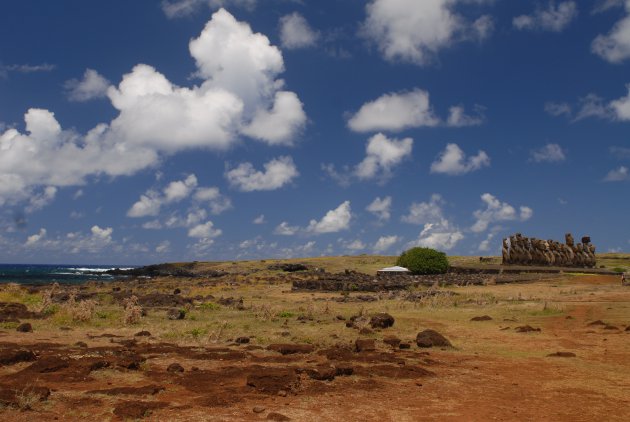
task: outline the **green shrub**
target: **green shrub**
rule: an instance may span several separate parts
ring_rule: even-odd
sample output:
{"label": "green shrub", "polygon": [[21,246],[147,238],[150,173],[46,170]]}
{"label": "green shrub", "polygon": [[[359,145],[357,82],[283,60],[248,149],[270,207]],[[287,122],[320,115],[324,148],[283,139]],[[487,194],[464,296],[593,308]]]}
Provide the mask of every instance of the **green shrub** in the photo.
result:
{"label": "green shrub", "polygon": [[617,273],[624,273],[626,271],[625,268],[620,267],[616,267],[611,270]]}
{"label": "green shrub", "polygon": [[449,267],[448,260],[445,253],[428,248],[414,247],[402,253],[397,261],[397,265],[402,266],[408,269],[414,274],[441,274],[446,273]]}
{"label": "green shrub", "polygon": [[220,305],[210,302],[206,302],[199,305],[200,310],[201,309],[204,310],[208,310],[212,311],[221,309]]}
{"label": "green shrub", "polygon": [[277,314],[277,317],[282,318],[292,318],[294,315],[295,314],[289,311],[282,311]]}

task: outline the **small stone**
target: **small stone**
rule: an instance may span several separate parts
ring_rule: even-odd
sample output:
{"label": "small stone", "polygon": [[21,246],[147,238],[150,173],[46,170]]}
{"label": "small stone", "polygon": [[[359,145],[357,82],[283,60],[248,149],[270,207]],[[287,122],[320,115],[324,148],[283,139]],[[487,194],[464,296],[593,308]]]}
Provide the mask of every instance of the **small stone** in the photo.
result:
{"label": "small stone", "polygon": [[365,327],[359,331],[360,336],[361,335],[369,335],[374,333],[374,331],[369,328]]}
{"label": "small stone", "polygon": [[358,352],[373,351],[376,349],[375,346],[375,341],[372,339],[357,339],[355,343],[355,351]]}
{"label": "small stone", "polygon": [[22,332],[24,333],[29,332],[33,332],[33,329],[31,324],[29,323],[21,323],[16,329],[17,332]]}
{"label": "small stone", "polygon": [[266,409],[265,407],[261,406],[256,406],[252,409],[254,413],[261,413],[265,411]]}
{"label": "small stone", "polygon": [[380,313],[371,317],[370,322],[370,326],[373,328],[379,328],[383,329],[388,328],[394,325],[395,319],[390,315],[386,313]]}
{"label": "small stone", "polygon": [[178,373],[182,373],[184,372],[184,368],[178,363],[171,363],[167,368],[167,372]]}
{"label": "small stone", "polygon": [[409,343],[400,343],[399,345],[399,349],[403,350],[405,349],[409,349],[411,348],[411,344]]}
{"label": "small stone", "polygon": [[236,338],[235,342],[238,344],[247,344],[250,342],[250,338],[245,336],[240,337]]}
{"label": "small stone", "polygon": [[144,337],[142,336],[149,337],[151,336],[151,333],[148,331],[143,330],[143,331],[138,332],[133,336],[140,337]]}
{"label": "small stone", "polygon": [[182,320],[184,319],[186,314],[184,310],[175,308],[172,308],[167,311],[167,318],[170,320]]}
{"label": "small stone", "polygon": [[283,390],[279,390],[281,391],[278,391],[278,396],[283,397],[287,397],[288,394],[287,391]]}
{"label": "small stone", "polygon": [[273,412],[268,414],[266,419],[269,420],[280,422],[290,421],[291,419],[288,417],[282,414],[275,412]]}
{"label": "small stone", "polygon": [[452,347],[452,344],[443,336],[435,330],[428,329],[418,333],[416,338],[416,342],[419,347],[427,348],[434,347]]}

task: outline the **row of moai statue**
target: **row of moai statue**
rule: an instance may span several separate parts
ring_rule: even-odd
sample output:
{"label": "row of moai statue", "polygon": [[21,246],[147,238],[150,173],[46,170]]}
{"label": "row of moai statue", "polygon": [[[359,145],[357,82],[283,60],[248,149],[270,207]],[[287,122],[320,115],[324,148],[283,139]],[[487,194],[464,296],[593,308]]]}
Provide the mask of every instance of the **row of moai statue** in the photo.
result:
{"label": "row of moai statue", "polygon": [[569,267],[587,267],[592,268],[596,266],[595,246],[591,244],[591,240],[589,236],[582,237],[582,242],[575,244],[574,239],[571,233],[565,234],[565,244],[552,240],[543,240],[535,238],[527,238],[518,233],[508,238],[503,238],[502,252],[503,264],[524,265],[558,266]]}

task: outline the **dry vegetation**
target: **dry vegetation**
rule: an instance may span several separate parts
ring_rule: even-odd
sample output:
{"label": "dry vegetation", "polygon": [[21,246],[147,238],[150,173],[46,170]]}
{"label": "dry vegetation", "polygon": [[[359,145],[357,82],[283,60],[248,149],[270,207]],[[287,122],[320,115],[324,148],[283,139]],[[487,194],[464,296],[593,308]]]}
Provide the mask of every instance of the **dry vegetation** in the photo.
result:
{"label": "dry vegetation", "polygon": [[[630,388],[630,353],[628,346],[630,317],[630,287],[623,288],[614,276],[564,275],[552,280],[515,284],[437,288],[438,294],[426,295],[412,302],[390,293],[369,294],[375,301],[342,301],[341,293],[293,292],[283,273],[265,268],[277,260],[241,262],[196,263],[195,270],[223,270],[231,274],[215,279],[193,278],[163,278],[88,285],[76,290],[56,285],[33,293],[14,284],[0,287],[0,302],[22,303],[45,318],[21,319],[32,324],[33,333],[16,333],[16,322],[0,322],[0,351],[15,346],[40,350],[39,344],[56,344],[74,360],[92,358],[100,348],[110,348],[132,339],[147,349],[169,343],[185,349],[147,353],[136,371],[120,371],[110,367],[92,372],[83,384],[47,380],[45,376],[29,382],[55,390],[45,403],[24,384],[15,402],[1,410],[5,420],[80,420],[89,415],[100,420],[119,420],[115,410],[131,399],[161,405],[145,411],[159,420],[262,420],[272,409],[297,420],[418,420],[418,415],[441,420],[596,420],[629,420],[628,392]],[[229,378],[237,367],[247,371],[253,365],[320,365],[322,357],[316,353],[287,361],[276,353],[253,348],[234,361],[227,353],[225,360],[191,357],[192,350],[212,354],[219,347],[244,353],[244,346],[233,345],[237,337],[249,337],[251,347],[280,343],[312,344],[317,351],[354,344],[357,338],[374,339],[385,362],[371,361],[372,373],[303,385],[301,391],[284,396],[250,394],[241,378]],[[360,256],[290,260],[336,272],[348,269],[369,273],[395,262],[395,257]],[[396,319],[393,327],[362,334],[344,324],[353,316],[370,315],[386,311]],[[165,387],[165,391],[147,397],[95,396],[85,391],[124,386],[138,387],[157,383]],[[177,307],[184,319],[168,319],[173,306],[142,306],[138,299],[154,293],[173,295],[175,288],[181,291],[175,296],[197,299]],[[413,345],[417,333],[429,327],[445,335],[456,348],[424,352]],[[431,370],[436,376],[424,378],[384,375],[382,367],[395,358]],[[181,377],[194,377],[193,365],[203,371],[221,370],[227,377],[211,388],[205,384],[188,390]],[[0,387],[32,364],[24,362],[0,367]],[[630,268],[630,255],[607,254],[599,261],[608,268]],[[413,344],[410,351],[393,351],[382,342],[389,335]],[[176,360],[186,368],[184,375],[166,375],[165,368]],[[205,403],[225,390],[238,397],[213,405]],[[452,257],[453,262],[479,265],[478,258]],[[546,356],[559,351],[574,353],[576,358],[551,358]],[[514,330],[520,326],[529,326],[542,331],[522,334]],[[352,358],[356,369],[366,365],[360,353]],[[604,320],[609,328],[587,325],[595,320]],[[471,317],[489,316],[491,320],[471,323]],[[268,409],[260,415],[251,411],[256,405]],[[151,337],[133,337],[140,331],[149,331]],[[117,295],[129,288],[132,294],[121,299]],[[76,350],[77,341],[85,343],[87,349]],[[67,300],[59,301],[61,291],[69,294]],[[51,350],[58,346],[40,351],[39,359]],[[361,294],[346,295],[350,300]],[[104,333],[120,337],[101,337]]]}

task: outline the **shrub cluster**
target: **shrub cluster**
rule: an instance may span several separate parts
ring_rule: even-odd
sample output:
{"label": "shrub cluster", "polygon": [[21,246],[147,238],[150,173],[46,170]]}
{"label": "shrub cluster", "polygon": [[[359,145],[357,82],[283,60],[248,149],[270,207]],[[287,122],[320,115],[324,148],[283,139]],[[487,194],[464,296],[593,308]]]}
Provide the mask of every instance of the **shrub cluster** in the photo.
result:
{"label": "shrub cluster", "polygon": [[442,274],[447,272],[449,265],[446,254],[429,248],[415,247],[402,253],[397,261],[397,265],[407,268],[414,274]]}

